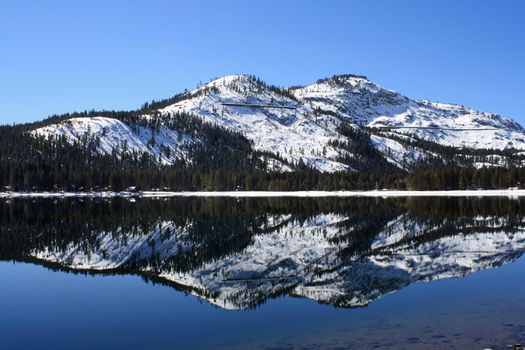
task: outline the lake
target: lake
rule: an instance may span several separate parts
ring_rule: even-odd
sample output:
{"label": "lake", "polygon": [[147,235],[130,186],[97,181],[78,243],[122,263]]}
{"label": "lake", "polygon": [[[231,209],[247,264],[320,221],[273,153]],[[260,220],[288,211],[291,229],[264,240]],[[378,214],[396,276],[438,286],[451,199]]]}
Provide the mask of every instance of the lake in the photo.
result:
{"label": "lake", "polygon": [[336,198],[0,198],[0,349],[375,349],[508,349],[507,345],[525,342],[525,214],[525,199],[504,197]]}

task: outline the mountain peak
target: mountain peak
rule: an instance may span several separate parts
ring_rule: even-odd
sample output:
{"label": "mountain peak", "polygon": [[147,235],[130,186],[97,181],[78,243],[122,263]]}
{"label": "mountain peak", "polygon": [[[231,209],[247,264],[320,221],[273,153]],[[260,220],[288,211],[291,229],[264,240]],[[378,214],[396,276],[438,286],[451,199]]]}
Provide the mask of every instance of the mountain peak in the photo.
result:
{"label": "mountain peak", "polygon": [[212,80],[205,84],[204,85],[204,86],[209,85],[213,85],[228,84],[236,82],[245,81],[249,81],[251,78],[251,76],[246,74],[229,74],[231,75],[226,75],[221,77],[212,79]]}
{"label": "mountain peak", "polygon": [[351,74],[342,74],[338,75],[335,75],[329,78],[318,79],[314,84],[307,86],[306,88],[310,87],[316,90],[320,88],[323,90],[331,90],[335,89],[339,91],[357,92],[374,93],[378,93],[383,92],[388,93],[392,93],[393,91],[386,89],[371,81],[366,76]]}
{"label": "mountain peak", "polygon": [[340,74],[338,75],[333,75],[333,76],[329,78],[325,78],[317,80],[316,83],[318,84],[330,82],[341,85],[351,83],[366,81],[369,82],[369,81],[367,77],[363,75],[349,74]]}

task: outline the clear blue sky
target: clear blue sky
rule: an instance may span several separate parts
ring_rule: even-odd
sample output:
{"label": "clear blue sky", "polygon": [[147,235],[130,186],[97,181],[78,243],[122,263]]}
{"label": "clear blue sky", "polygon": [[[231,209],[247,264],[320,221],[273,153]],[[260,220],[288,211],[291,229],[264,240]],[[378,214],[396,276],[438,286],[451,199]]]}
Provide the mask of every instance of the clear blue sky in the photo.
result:
{"label": "clear blue sky", "polygon": [[0,123],[35,121],[51,114],[90,109],[134,109],[147,100],[165,98],[215,77],[233,73],[254,74],[271,83],[284,86],[310,83],[319,78],[341,73],[364,74],[377,83],[412,97],[459,103],[512,117],[525,125],[525,0],[377,0],[306,1],[278,0],[200,1],[196,0],[174,1],[52,1],[0,0]]}

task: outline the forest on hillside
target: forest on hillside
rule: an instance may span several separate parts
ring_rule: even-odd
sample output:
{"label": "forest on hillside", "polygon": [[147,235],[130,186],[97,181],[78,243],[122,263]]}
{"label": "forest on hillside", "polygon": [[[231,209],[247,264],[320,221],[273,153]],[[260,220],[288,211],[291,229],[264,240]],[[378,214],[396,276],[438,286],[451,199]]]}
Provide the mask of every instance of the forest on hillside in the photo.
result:
{"label": "forest on hillside", "polygon": [[[168,165],[162,165],[148,153],[138,153],[114,150],[111,154],[101,154],[95,150],[98,139],[87,136],[79,143],[72,143],[64,137],[46,138],[27,133],[33,128],[66,119],[76,115],[54,116],[36,124],[5,126],[0,126],[0,191],[96,191],[107,190],[120,191],[132,186],[142,190],[197,191],[240,190],[244,191],[345,190],[397,189],[402,190],[435,190],[521,188],[525,182],[525,169],[514,164],[520,164],[520,159],[513,160],[513,152],[507,151],[457,149],[413,138],[406,142],[410,146],[428,150],[440,156],[410,169],[403,170],[390,164],[371,144],[369,133],[356,130],[342,123],[338,131],[350,141],[343,143],[333,141],[332,146],[339,147],[359,156],[339,160],[357,170],[325,173],[313,169],[300,162],[292,163],[275,154],[254,150],[251,142],[241,134],[213,125],[187,114],[180,114],[142,119],[132,112],[81,112],[79,116],[101,115],[121,120],[131,126],[139,125],[156,130],[160,125],[192,135],[202,141],[191,146],[186,157]],[[495,166],[474,168],[472,161],[486,161],[495,153],[509,160],[506,167]],[[267,164],[272,160],[290,167],[294,171],[270,171]]]}

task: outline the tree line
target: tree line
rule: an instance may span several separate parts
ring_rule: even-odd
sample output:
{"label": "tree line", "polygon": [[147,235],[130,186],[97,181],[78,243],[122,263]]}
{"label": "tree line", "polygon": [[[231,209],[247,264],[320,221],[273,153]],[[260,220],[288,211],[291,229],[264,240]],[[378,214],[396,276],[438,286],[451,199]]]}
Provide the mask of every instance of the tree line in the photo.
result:
{"label": "tree line", "polygon": [[[422,190],[493,189],[513,187],[522,187],[525,182],[525,169],[519,166],[524,158],[511,150],[472,150],[449,147],[413,137],[388,136],[409,147],[415,147],[441,156],[428,159],[423,163],[401,169],[389,162],[372,144],[370,131],[359,130],[346,123],[341,123],[337,131],[349,141],[332,141],[331,145],[344,150],[357,157],[342,156],[337,160],[350,166],[354,171],[323,173],[311,168],[302,161],[291,163],[276,153],[256,151],[251,141],[242,134],[207,122],[188,113],[153,113],[146,117],[135,112],[107,111],[97,112],[85,112],[52,116],[44,121],[24,125],[0,126],[0,190],[25,191],[61,190],[65,191],[122,190],[132,186],[145,190],[157,189],[175,191],[209,191],[242,190],[246,191],[341,190],[364,190],[381,189]],[[185,157],[176,159],[169,165],[162,165],[148,153],[133,152],[125,149],[115,149],[109,154],[101,154],[97,150],[98,138],[88,135],[79,142],[74,143],[62,136],[47,138],[28,133],[32,129],[76,117],[88,117],[102,116],[119,120],[133,128],[143,127],[152,129],[153,138],[160,128],[167,128],[189,136],[196,141],[189,145]],[[491,164],[491,156],[504,157],[506,166],[476,167],[475,162]],[[269,161],[276,161],[295,170],[288,172],[269,171]]]}

